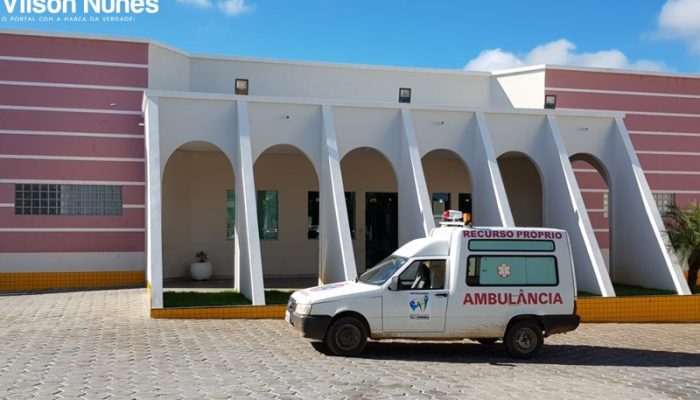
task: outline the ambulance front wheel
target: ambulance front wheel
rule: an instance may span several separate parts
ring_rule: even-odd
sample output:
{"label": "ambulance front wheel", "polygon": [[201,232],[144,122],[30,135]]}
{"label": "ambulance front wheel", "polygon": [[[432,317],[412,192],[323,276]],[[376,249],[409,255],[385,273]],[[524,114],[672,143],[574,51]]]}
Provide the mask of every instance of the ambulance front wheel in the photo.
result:
{"label": "ambulance front wheel", "polygon": [[510,326],[503,340],[507,351],[511,356],[522,359],[532,358],[541,351],[544,343],[544,338],[542,330],[534,321],[519,321]]}
{"label": "ambulance front wheel", "polygon": [[352,317],[342,317],[332,323],[324,340],[326,345],[333,354],[341,356],[357,356],[363,351],[366,345],[368,335],[363,323],[357,319]]}

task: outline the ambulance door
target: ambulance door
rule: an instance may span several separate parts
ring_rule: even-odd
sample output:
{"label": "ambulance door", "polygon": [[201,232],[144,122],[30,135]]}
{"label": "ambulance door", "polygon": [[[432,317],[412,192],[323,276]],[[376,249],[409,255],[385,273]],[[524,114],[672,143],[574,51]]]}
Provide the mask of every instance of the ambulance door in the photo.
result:
{"label": "ambulance door", "polygon": [[464,332],[467,337],[501,337],[505,331],[507,323],[513,315],[524,314],[546,314],[550,303],[561,302],[561,297],[557,298],[558,286],[557,260],[553,253],[554,247],[553,241],[533,240],[484,240],[472,239],[469,243],[470,252],[466,256],[464,271],[466,275],[460,283],[460,287],[466,282],[466,291],[458,302],[452,302],[451,319],[447,330]]}
{"label": "ambulance door", "polygon": [[447,270],[446,258],[432,258],[430,259],[416,259],[396,277],[392,278],[392,282],[383,295],[383,329],[385,333],[398,332],[443,332],[445,328],[445,319],[448,301]]}

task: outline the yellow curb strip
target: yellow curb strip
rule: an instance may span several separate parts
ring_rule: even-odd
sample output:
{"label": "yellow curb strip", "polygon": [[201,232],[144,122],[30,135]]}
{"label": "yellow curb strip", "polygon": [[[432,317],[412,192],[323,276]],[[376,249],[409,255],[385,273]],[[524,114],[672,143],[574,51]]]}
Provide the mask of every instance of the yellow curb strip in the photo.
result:
{"label": "yellow curb strip", "polygon": [[15,291],[29,291],[53,289],[88,288],[131,286],[144,286],[145,282],[145,271],[89,271],[87,272],[47,272],[25,273],[0,273],[0,292]]}
{"label": "yellow curb strip", "polygon": [[176,308],[151,309],[151,318],[162,319],[283,319],[285,315],[286,305],[270,305],[268,306],[241,306],[219,307],[198,307]]}
{"label": "yellow curb strip", "polygon": [[691,323],[700,322],[700,295],[689,296],[669,295],[667,296],[639,296],[604,298],[580,298],[577,302],[577,312],[581,317],[582,322],[664,322]]}

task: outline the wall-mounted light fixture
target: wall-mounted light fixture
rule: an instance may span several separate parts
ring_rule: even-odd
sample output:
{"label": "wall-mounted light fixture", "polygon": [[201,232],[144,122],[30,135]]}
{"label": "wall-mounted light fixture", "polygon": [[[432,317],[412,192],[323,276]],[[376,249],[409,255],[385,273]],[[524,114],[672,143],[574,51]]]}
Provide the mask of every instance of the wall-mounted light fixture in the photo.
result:
{"label": "wall-mounted light fixture", "polygon": [[556,95],[546,95],[545,98],[544,108],[547,109],[556,109],[556,103],[557,99]]}
{"label": "wall-mounted light fixture", "polygon": [[248,95],[249,93],[249,80],[247,79],[236,79],[235,82],[235,94],[238,95]]}
{"label": "wall-mounted light fixture", "polygon": [[400,88],[399,91],[399,97],[398,99],[399,103],[411,103],[411,89],[409,88]]}

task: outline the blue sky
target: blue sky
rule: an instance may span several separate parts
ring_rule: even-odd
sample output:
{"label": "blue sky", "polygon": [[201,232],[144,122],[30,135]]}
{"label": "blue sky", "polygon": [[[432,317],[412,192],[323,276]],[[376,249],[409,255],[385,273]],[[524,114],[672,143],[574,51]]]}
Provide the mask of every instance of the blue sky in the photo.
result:
{"label": "blue sky", "polygon": [[[0,0],[0,24],[2,28],[87,33],[149,38],[195,53],[351,63],[456,69],[496,69],[543,63],[662,70],[693,73],[700,71],[700,0],[657,0],[517,1],[493,0],[489,1],[337,0],[160,0],[158,14],[136,16],[134,22],[39,22],[36,14],[35,21],[13,22],[5,6],[6,0]],[[77,0],[80,9],[84,0]]]}

